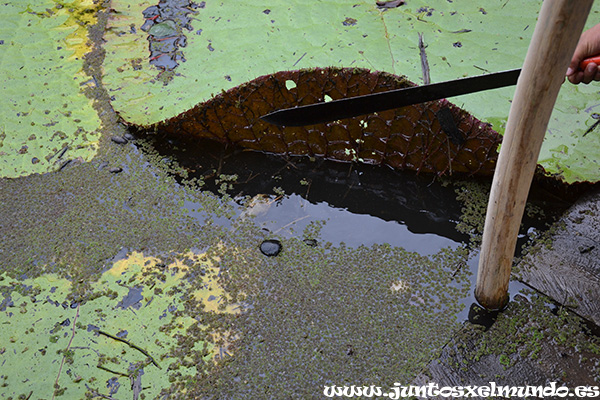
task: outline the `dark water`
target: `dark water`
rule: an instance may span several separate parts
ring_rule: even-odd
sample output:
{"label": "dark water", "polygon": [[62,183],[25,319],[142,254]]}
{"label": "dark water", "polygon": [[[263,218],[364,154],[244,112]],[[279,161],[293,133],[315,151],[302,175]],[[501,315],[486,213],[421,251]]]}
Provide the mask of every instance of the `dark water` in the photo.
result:
{"label": "dark water", "polygon": [[[342,242],[351,246],[385,243],[400,245],[414,251],[438,252],[434,249],[468,242],[468,236],[456,231],[455,226],[460,216],[462,205],[456,201],[455,186],[449,185],[445,186],[431,176],[418,176],[411,172],[399,172],[386,167],[341,163],[319,159],[311,160],[305,157],[286,157],[228,148],[212,141],[178,142],[171,139],[161,138],[154,143],[157,150],[166,157],[172,158],[192,172],[192,176],[203,177],[205,181],[204,189],[217,193],[221,184],[218,175],[237,175],[237,179],[226,192],[236,199],[261,195],[264,201],[270,203],[263,213],[258,211],[255,220],[270,231],[285,235],[292,229],[299,232],[312,221],[327,220],[321,232],[321,238],[334,244]],[[285,194],[281,197],[279,188]]]}

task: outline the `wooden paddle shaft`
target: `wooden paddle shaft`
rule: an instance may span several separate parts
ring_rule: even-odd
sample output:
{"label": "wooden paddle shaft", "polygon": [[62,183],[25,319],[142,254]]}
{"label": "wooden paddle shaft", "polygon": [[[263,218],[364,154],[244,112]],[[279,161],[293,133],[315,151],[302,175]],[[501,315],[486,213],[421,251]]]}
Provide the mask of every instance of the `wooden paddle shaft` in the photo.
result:
{"label": "wooden paddle shaft", "polygon": [[475,296],[482,306],[490,310],[502,309],[507,303],[509,278],[519,229],[526,201],[549,119],[573,53],[594,0],[544,0],[516,89],[493,180],[484,229]]}

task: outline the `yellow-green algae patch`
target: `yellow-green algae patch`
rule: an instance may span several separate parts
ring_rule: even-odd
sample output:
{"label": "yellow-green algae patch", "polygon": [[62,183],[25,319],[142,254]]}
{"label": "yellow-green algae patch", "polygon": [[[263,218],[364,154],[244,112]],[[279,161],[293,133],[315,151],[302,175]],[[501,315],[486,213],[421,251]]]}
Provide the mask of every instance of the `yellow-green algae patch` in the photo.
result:
{"label": "yellow-green algae patch", "polygon": [[92,44],[87,39],[88,26],[96,23],[96,14],[101,5],[90,0],[80,0],[69,2],[58,2],[45,0],[32,3],[13,0],[2,5],[3,22],[0,26],[1,49],[0,68],[3,78],[0,87],[0,177],[13,177],[56,170],[65,160],[80,158],[88,160],[96,154],[100,122],[91,102],[82,91],[87,87],[96,85],[92,78],[83,72],[83,55],[92,49]]}
{"label": "yellow-green algae patch", "polygon": [[[214,345],[211,338],[228,337],[229,332],[206,332],[201,320],[202,314],[237,313],[232,304],[225,306],[224,300],[227,296],[218,282],[219,267],[202,254],[186,253],[167,265],[159,259],[134,252],[124,259],[117,262],[90,285],[93,294],[81,304],[66,300],[71,288],[70,282],[51,273],[34,279],[15,280],[4,274],[0,277],[2,300],[0,307],[0,324],[3,330],[3,339],[0,345],[0,362],[2,368],[0,393],[5,397],[49,398],[62,395],[66,398],[79,398],[101,396],[116,396],[120,398],[132,398],[142,393],[148,398],[155,398],[173,383],[204,370],[214,355],[222,353],[223,349]],[[180,353],[181,344],[189,337],[195,340]]]}

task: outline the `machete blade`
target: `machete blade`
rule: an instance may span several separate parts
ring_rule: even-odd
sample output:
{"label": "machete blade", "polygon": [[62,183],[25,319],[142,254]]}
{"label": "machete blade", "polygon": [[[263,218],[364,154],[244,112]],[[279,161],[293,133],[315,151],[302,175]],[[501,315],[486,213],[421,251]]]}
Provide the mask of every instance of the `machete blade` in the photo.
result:
{"label": "machete blade", "polygon": [[437,83],[400,89],[319,103],[279,110],[262,116],[262,120],[280,126],[301,126],[310,125],[368,114],[425,102],[514,85],[516,84],[521,70],[516,69],[500,72]]}

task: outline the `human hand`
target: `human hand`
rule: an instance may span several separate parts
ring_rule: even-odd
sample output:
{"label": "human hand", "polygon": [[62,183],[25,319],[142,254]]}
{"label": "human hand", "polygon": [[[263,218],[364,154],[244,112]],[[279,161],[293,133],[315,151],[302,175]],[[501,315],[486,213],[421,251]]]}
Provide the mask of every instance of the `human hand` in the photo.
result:
{"label": "human hand", "polygon": [[576,84],[583,83],[587,84],[593,81],[600,81],[600,66],[594,62],[589,63],[583,70],[580,67],[580,63],[585,59],[600,54],[600,24],[598,24],[583,33],[581,36],[574,53],[570,64],[566,74],[567,78],[571,83]]}

